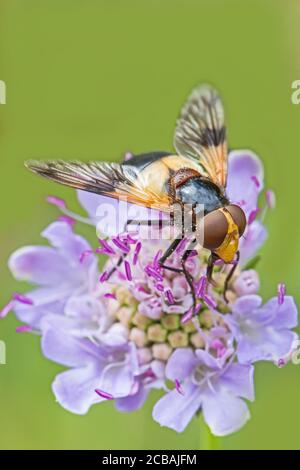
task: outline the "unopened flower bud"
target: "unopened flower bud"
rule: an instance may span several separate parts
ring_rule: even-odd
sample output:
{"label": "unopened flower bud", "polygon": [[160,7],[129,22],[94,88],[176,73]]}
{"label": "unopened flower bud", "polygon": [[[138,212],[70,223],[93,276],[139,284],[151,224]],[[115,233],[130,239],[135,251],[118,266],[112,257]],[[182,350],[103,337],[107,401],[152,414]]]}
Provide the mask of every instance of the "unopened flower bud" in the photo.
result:
{"label": "unopened flower bud", "polygon": [[151,349],[146,347],[141,347],[143,348],[138,348],[137,351],[138,363],[141,365],[149,363],[152,359],[152,354]]}
{"label": "unopened flower bud", "polygon": [[177,348],[184,347],[188,346],[188,334],[182,331],[175,331],[177,332],[173,332],[168,335],[168,340],[170,344],[173,348]]}
{"label": "unopened flower bud", "polygon": [[129,290],[126,288],[122,286],[118,286],[115,292],[118,302],[122,305],[124,304],[130,306],[136,306],[136,301]]}
{"label": "unopened flower bud", "polygon": [[141,348],[142,347],[146,345],[147,341],[147,337],[146,332],[135,327],[133,328],[132,328],[130,332],[129,339],[135,343],[136,345],[137,346]]}
{"label": "unopened flower bud", "polygon": [[170,356],[172,352],[172,348],[167,344],[165,343],[161,343],[163,344],[154,344],[152,347],[152,353],[154,358],[159,360],[162,361],[167,361]]}
{"label": "unopened flower bud", "polygon": [[259,279],[257,272],[253,269],[249,269],[251,270],[242,271],[239,276],[238,276],[234,282],[233,286],[238,296],[248,295],[251,294],[255,294],[258,292],[260,284]]}
{"label": "unopened flower bud", "polygon": [[200,321],[200,325],[208,329],[212,327],[213,325],[213,320],[211,312],[208,310],[204,310],[199,316]]}
{"label": "unopened flower bud", "polygon": [[116,315],[118,319],[123,325],[128,326],[130,324],[133,312],[133,309],[130,307],[120,307]]}
{"label": "unopened flower bud", "polygon": [[148,329],[147,328],[151,323],[151,319],[148,319],[150,318],[138,312],[133,316],[132,321],[132,323],[140,329],[144,330]]}
{"label": "unopened flower bud", "polygon": [[168,330],[177,330],[179,327],[180,322],[179,321],[179,315],[167,314],[161,319],[161,321],[162,325]]}
{"label": "unopened flower bud", "polygon": [[164,342],[166,338],[167,332],[160,324],[154,324],[149,327],[147,331],[147,336],[150,341],[157,342]]}
{"label": "unopened flower bud", "polygon": [[181,325],[183,329],[186,333],[192,333],[196,331],[196,328],[193,321],[191,320]]}
{"label": "unopened flower bud", "polygon": [[193,334],[192,334],[190,338],[190,341],[193,346],[197,349],[201,349],[205,347],[205,342],[201,334],[197,332]]}

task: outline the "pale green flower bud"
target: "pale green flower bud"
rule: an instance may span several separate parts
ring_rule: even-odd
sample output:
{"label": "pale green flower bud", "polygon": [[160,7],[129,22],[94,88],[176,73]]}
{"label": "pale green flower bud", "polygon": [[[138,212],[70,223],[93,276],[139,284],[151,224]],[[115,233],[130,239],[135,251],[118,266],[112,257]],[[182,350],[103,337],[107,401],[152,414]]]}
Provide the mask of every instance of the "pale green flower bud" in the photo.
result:
{"label": "pale green flower bud", "polygon": [[173,348],[187,347],[188,345],[188,334],[182,331],[176,331],[171,333],[168,336],[168,340],[170,344]]}
{"label": "pale green flower bud", "polygon": [[133,328],[132,328],[130,332],[129,339],[135,343],[137,347],[141,348],[147,344],[147,337],[146,332],[135,327]]}
{"label": "pale green flower bud", "polygon": [[201,334],[197,332],[191,335],[190,340],[191,344],[197,349],[206,347],[205,346],[205,342]]}
{"label": "pale green flower bud", "polygon": [[147,331],[147,336],[150,341],[155,342],[164,342],[166,338],[167,332],[160,324],[156,324],[149,326],[149,327]]}
{"label": "pale green flower bud", "polygon": [[172,348],[167,344],[165,343],[161,343],[163,344],[154,344],[152,347],[152,353],[154,358],[163,361],[167,361],[170,356],[172,352]]}
{"label": "pale green flower bud", "polygon": [[162,317],[161,322],[164,328],[165,328],[168,330],[176,330],[179,328],[180,324],[180,322],[179,315],[167,314],[166,315]]}
{"label": "pale green flower bud", "polygon": [[141,314],[138,312],[133,316],[132,321],[132,323],[140,329],[145,330],[146,330],[151,323],[151,319],[146,316]]}

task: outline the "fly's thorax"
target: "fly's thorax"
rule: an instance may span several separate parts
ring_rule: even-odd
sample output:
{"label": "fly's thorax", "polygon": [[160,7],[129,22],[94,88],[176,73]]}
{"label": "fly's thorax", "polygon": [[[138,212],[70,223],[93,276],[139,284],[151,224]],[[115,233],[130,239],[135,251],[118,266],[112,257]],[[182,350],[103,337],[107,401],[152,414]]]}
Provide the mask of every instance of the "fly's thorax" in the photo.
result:
{"label": "fly's thorax", "polygon": [[202,205],[205,215],[217,209],[222,207],[228,203],[228,201],[218,186],[212,182],[200,176],[196,176],[188,179],[176,188],[176,198],[184,204],[194,205]]}

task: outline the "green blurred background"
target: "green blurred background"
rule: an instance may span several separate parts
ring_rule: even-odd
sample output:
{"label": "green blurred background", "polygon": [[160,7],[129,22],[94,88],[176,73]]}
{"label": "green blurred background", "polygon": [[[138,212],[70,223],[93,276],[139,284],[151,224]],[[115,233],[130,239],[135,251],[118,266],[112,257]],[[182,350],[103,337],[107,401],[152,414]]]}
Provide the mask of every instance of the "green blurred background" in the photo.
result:
{"label": "green blurred background", "polygon": [[[263,258],[259,266],[263,297],[274,295],[278,281],[284,280],[290,293],[300,299],[299,285],[300,261],[299,235],[300,231],[298,197],[300,164],[299,155],[300,106],[291,104],[291,83],[300,77],[300,1],[252,0],[203,1],[179,0],[0,0],[0,78],[7,84],[7,105],[0,105],[0,201],[1,205],[0,258],[0,306],[7,302],[12,292],[21,287],[12,279],[6,265],[9,254],[19,246],[40,242],[39,233],[58,213],[43,202],[47,194],[56,194],[76,205],[74,192],[35,177],[24,170],[23,161],[31,157],[61,157],[66,158],[116,160],[127,150],[138,152],[156,149],[170,149],[176,116],[187,94],[199,82],[210,82],[220,89],[226,105],[231,148],[253,148],[262,158],[265,166],[267,186],[276,189],[278,201],[277,210],[268,216],[269,240],[263,250]],[[117,413],[110,402],[94,407],[85,417],[72,415],[56,404],[50,388],[52,379],[61,368],[42,357],[37,336],[15,334],[16,319],[11,315],[0,323],[0,338],[7,344],[7,365],[0,365],[0,448],[7,448],[190,449],[203,446],[199,421],[195,419],[183,435],[164,429],[152,421],[151,410],[157,395],[153,394],[146,407],[130,415]],[[300,448],[299,428],[300,414],[299,398],[300,368],[292,365],[280,370],[269,363],[256,366],[256,401],[251,407],[252,419],[240,433],[222,439],[221,446],[228,449]]]}

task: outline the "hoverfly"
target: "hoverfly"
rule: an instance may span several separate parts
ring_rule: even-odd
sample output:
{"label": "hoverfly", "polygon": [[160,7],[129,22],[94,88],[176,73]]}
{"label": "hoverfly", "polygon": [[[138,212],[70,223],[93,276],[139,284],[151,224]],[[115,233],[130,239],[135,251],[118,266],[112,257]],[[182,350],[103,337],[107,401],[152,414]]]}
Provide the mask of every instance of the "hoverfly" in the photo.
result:
{"label": "hoverfly", "polygon": [[[183,107],[176,126],[174,138],[174,146],[177,152],[153,152],[135,156],[122,164],[98,162],[83,163],[75,161],[41,161],[31,160],[25,163],[28,169],[40,175],[70,187],[122,200],[170,214],[172,220],[174,204],[191,204],[193,220],[198,220],[193,210],[200,203],[204,209],[204,236],[203,247],[211,251],[208,262],[207,275],[209,282],[213,282],[212,277],[214,263],[219,259],[228,264],[233,264],[225,282],[224,291],[225,298],[228,282],[236,267],[235,258],[239,258],[238,245],[246,226],[246,218],[242,209],[238,206],[230,203],[226,195],[227,163],[227,146],[223,107],[218,93],[210,85],[201,85],[192,92]],[[184,274],[191,289],[195,308],[196,302],[194,284],[192,276],[185,267],[190,251],[189,246],[184,252],[181,259],[181,269],[176,269]],[[165,263],[181,242],[181,237],[176,237],[159,260],[160,267],[176,271]],[[123,261],[120,257],[117,267]]]}

